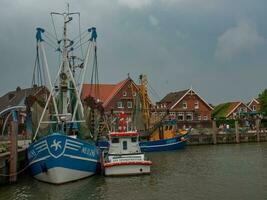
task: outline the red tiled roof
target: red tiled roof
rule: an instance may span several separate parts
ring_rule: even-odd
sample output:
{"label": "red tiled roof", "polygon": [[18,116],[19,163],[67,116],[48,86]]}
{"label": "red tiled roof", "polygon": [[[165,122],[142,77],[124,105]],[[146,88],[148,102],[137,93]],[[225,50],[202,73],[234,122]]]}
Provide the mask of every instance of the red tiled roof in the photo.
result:
{"label": "red tiled roof", "polygon": [[159,103],[165,103],[167,104],[167,108],[170,108],[172,106],[179,100],[187,93],[189,89],[185,90],[184,90],[176,92],[172,92],[166,95]]}
{"label": "red tiled roof", "polygon": [[125,84],[127,82],[131,79],[129,78],[126,79],[116,84],[99,84],[99,97],[96,96],[96,91],[92,88],[96,88],[96,85],[94,84],[83,84],[82,92],[81,96],[83,100],[84,99],[90,95],[91,96],[97,98],[99,98],[102,103],[103,101],[103,106],[106,106],[109,101],[114,97]]}

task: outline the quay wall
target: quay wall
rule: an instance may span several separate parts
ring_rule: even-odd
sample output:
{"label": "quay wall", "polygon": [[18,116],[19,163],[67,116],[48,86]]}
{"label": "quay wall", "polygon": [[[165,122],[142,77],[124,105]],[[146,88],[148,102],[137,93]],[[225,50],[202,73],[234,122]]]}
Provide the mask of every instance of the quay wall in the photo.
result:
{"label": "quay wall", "polygon": [[188,145],[201,145],[222,144],[230,144],[239,143],[258,142],[267,142],[267,131],[262,131],[257,134],[257,132],[252,132],[238,133],[238,134],[234,132],[218,132],[220,133],[214,132],[211,128],[210,130],[206,130],[206,132],[200,131],[198,133],[196,129],[194,133],[190,133],[189,136],[188,141]]}
{"label": "quay wall", "polygon": [[[9,176],[7,176],[11,173],[9,173],[10,165],[10,152],[6,152],[4,153],[0,153],[0,185],[9,183]],[[27,161],[26,148],[23,148],[18,150],[17,170],[18,171],[22,171],[20,170],[24,169],[27,164]],[[24,172],[23,170],[22,174]],[[26,172],[26,169],[25,170]]]}

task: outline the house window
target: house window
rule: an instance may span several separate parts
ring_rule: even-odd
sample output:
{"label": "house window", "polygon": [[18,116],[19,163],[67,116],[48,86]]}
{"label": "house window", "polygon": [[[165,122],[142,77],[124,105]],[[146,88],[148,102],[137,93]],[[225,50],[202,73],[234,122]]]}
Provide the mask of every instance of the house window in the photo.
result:
{"label": "house window", "polygon": [[177,117],[178,121],[184,121],[184,114],[185,113],[179,112]]}
{"label": "house window", "polygon": [[127,96],[127,92],[125,90],[123,93],[123,96]]}
{"label": "house window", "polygon": [[186,120],[188,121],[192,121],[193,120],[192,113],[190,112],[188,113],[186,113]]}
{"label": "house window", "polygon": [[252,107],[252,111],[256,111],[256,105],[253,105]]}
{"label": "house window", "polygon": [[187,102],[185,101],[183,101],[183,109],[187,109]]}
{"label": "house window", "polygon": [[176,113],[174,112],[170,112],[170,115],[175,117],[176,115]]}
{"label": "house window", "polygon": [[208,120],[208,116],[206,115],[204,115],[203,119],[206,120]]}
{"label": "house window", "polygon": [[138,94],[135,92],[133,92],[133,96],[136,96]]}
{"label": "house window", "polygon": [[123,105],[121,101],[118,101],[117,104],[117,108],[123,108]]}
{"label": "house window", "polygon": [[201,115],[200,116],[199,114],[198,119],[200,122],[202,118],[201,119]]}
{"label": "house window", "polygon": [[199,109],[199,101],[197,99],[194,104],[194,108],[197,109]]}
{"label": "house window", "polygon": [[164,116],[165,114],[165,112],[160,112],[160,116]]}
{"label": "house window", "polygon": [[127,103],[127,107],[130,108],[132,108],[132,101],[128,101]]}

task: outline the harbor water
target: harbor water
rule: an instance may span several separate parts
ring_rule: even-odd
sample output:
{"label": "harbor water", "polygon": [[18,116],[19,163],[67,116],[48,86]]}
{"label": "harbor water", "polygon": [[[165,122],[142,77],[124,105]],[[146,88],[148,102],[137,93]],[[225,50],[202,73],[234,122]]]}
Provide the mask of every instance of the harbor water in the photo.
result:
{"label": "harbor water", "polygon": [[113,177],[107,178],[98,175],[82,180],[58,186],[40,182],[27,175],[20,176],[17,184],[4,186],[0,186],[0,199],[10,200],[11,199],[36,199],[40,200],[45,199],[79,199],[104,200],[125,199],[129,200],[148,199],[156,199],[207,200],[235,199],[236,200],[258,200],[267,199],[267,143],[248,143],[246,144],[194,146],[187,147],[185,150],[170,152],[151,153],[147,154],[153,163],[151,175],[127,177]]}

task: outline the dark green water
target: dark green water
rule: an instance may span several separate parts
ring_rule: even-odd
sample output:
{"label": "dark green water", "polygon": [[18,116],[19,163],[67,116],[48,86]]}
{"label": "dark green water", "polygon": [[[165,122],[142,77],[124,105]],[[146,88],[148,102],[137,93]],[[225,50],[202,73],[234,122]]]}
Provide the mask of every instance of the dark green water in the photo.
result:
{"label": "dark green water", "polygon": [[151,175],[130,177],[107,178],[100,176],[95,176],[76,182],[58,186],[46,184],[35,180],[29,176],[20,177],[18,184],[0,187],[0,199],[39,199],[55,199],[59,200],[64,199],[77,199],[130,200],[148,199],[201,200],[219,200],[223,199],[228,200],[260,200],[267,199],[267,143],[255,144],[226,145],[208,146],[191,146],[182,151],[157,153],[152,153],[148,154],[149,158],[153,161],[152,171]]}

